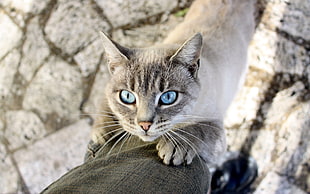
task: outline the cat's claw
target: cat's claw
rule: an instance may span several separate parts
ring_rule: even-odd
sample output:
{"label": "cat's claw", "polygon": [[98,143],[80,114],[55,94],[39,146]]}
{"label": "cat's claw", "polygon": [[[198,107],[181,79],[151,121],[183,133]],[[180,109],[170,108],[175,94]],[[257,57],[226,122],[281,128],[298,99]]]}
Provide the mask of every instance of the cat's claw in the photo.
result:
{"label": "cat's claw", "polygon": [[156,149],[157,147],[158,152],[158,156],[162,159],[164,164],[170,165],[175,165],[175,166],[179,165],[183,163],[188,164],[190,164],[195,156],[195,154],[194,150],[187,148],[189,147],[183,146],[175,146],[173,143],[163,139],[161,139],[158,143]]}

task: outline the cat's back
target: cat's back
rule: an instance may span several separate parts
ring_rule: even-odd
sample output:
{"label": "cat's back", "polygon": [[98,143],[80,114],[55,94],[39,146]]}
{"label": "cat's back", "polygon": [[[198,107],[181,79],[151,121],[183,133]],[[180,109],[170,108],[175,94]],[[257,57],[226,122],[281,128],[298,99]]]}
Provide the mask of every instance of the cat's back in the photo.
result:
{"label": "cat's back", "polygon": [[183,22],[176,27],[168,36],[163,43],[168,44],[181,44],[189,37],[198,32],[202,34],[203,38],[203,46],[201,54],[200,63],[199,78],[201,82],[201,89],[197,104],[193,111],[199,115],[212,115],[217,114],[223,117],[235,94],[243,80],[247,65],[247,51],[248,45],[254,32],[254,4],[255,0],[195,0],[190,8]]}
{"label": "cat's back", "polygon": [[253,16],[254,2],[257,0],[195,0],[191,6],[183,22],[176,27],[167,37],[164,41],[164,43],[169,44],[175,44],[182,43],[189,37],[198,32],[202,33],[205,41],[212,41],[214,33],[236,33],[228,30],[224,27],[233,28],[237,27],[239,32],[245,35],[245,41],[250,41],[251,37],[253,33]]}

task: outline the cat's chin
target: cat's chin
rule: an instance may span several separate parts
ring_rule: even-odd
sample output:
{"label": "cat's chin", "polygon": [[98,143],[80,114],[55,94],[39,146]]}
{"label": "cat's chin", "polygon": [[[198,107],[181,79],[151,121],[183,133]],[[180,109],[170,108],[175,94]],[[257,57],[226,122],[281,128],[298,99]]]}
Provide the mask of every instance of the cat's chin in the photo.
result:
{"label": "cat's chin", "polygon": [[145,142],[151,142],[157,139],[158,137],[159,136],[154,136],[142,135],[144,136],[139,136],[140,139]]}

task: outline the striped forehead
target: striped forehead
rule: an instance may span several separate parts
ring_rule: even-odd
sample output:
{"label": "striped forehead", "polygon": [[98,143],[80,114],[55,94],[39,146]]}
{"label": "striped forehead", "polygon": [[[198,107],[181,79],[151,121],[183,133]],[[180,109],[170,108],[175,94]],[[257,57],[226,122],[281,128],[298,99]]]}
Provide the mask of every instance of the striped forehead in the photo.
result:
{"label": "striped forehead", "polygon": [[141,49],[136,51],[134,55],[134,62],[145,64],[154,64],[164,62],[167,57],[167,50],[159,48],[149,48],[147,49]]}
{"label": "striped forehead", "polygon": [[141,94],[146,95],[151,92],[159,91],[163,91],[167,85],[168,84],[168,80],[164,78],[166,78],[167,70],[165,66],[165,64],[159,63],[151,63],[147,64],[139,64],[135,66],[135,70],[128,73],[130,74],[127,78],[130,80],[127,80],[128,86],[131,90]]}

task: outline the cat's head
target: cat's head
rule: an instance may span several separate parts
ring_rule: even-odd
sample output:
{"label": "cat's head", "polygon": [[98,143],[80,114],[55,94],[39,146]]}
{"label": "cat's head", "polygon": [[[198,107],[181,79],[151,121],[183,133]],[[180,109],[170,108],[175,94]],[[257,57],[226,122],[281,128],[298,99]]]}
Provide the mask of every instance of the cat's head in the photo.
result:
{"label": "cat's head", "polygon": [[183,45],[178,48],[159,48],[131,49],[121,46],[107,37],[106,35],[102,34],[102,38],[104,43],[105,52],[108,62],[111,78],[106,89],[106,96],[109,106],[113,113],[118,119],[124,130],[134,135],[138,136],[145,141],[153,141],[168,131],[173,130],[173,126],[183,121],[188,115],[192,114],[192,108],[198,98],[199,92],[199,81],[197,77],[199,66],[199,60],[202,44],[202,37],[199,33],[187,40]]}

